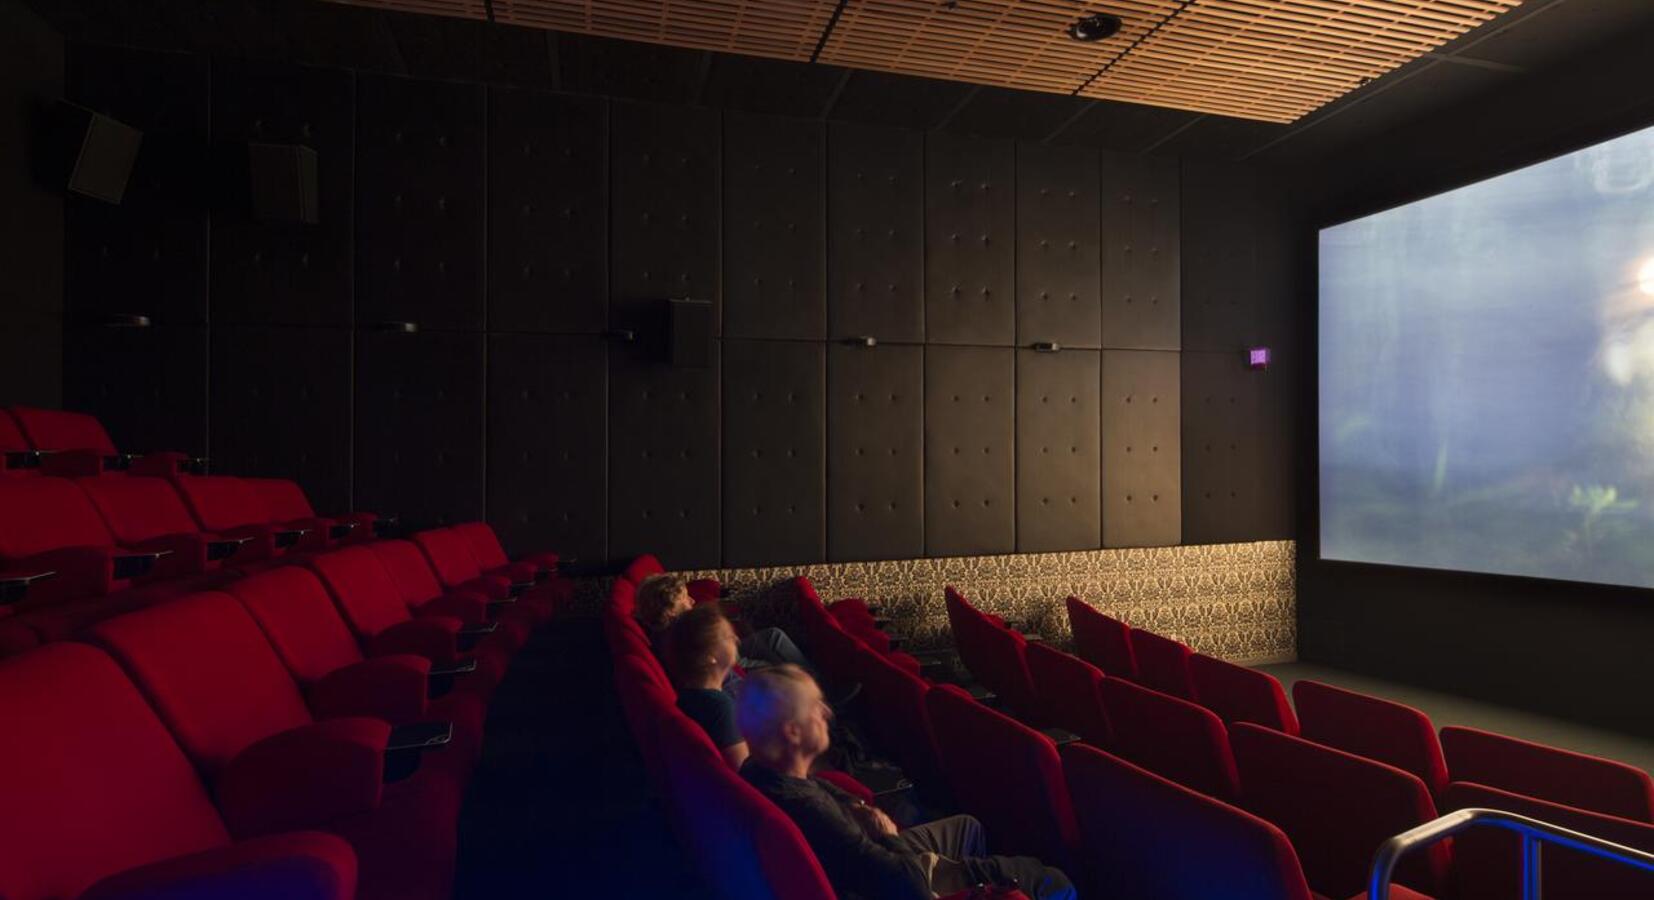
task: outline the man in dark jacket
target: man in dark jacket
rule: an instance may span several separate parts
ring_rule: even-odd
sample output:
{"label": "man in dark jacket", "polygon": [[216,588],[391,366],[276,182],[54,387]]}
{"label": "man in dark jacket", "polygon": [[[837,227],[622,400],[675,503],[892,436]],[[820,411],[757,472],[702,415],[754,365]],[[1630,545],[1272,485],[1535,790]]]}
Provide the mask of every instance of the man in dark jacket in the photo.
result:
{"label": "man in dark jacket", "polygon": [[829,747],[828,726],[832,714],[813,679],[796,666],[784,665],[751,672],[740,692],[738,722],[752,752],[741,770],[743,776],[790,816],[800,828],[837,892],[882,900],[928,900],[981,884],[1015,886],[1037,900],[1072,900],[1076,893],[1063,873],[1032,858],[988,856],[982,825],[970,816],[956,816],[900,830],[886,814],[834,786],[809,776],[813,763]]}

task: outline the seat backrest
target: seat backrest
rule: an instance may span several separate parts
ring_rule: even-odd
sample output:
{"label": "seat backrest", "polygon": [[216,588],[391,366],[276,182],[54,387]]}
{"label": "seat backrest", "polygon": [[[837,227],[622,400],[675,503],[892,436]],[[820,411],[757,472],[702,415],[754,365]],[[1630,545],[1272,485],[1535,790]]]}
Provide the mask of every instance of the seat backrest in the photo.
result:
{"label": "seat backrest", "polygon": [[388,628],[412,618],[399,588],[376,553],[367,546],[351,546],[315,555],[306,560],[306,564],[317,573],[353,632],[360,638],[372,638]]}
{"label": "seat backrest", "polygon": [[929,690],[926,701],[945,779],[961,809],[979,819],[993,838],[996,852],[1015,855],[1031,855],[1062,868],[1071,868],[1077,852],[1078,832],[1055,744],[1042,733],[981,704],[953,685],[940,685]]}
{"label": "seat backrest", "polygon": [[1299,723],[1279,681],[1267,673],[1198,653],[1188,660],[1199,703],[1218,714],[1225,723],[1250,722],[1295,735],[1299,733]]}
{"label": "seat backrest", "polygon": [[1130,761],[1196,791],[1227,801],[1234,801],[1239,793],[1236,768],[1224,723],[1212,712],[1190,701],[1160,693],[1123,679],[1107,676],[1102,684],[1102,694],[1112,729],[1111,750]]}
{"label": "seat backrest", "polygon": [[366,545],[380,561],[400,592],[404,603],[411,608],[417,608],[441,596],[444,590],[424,553],[411,541],[399,539],[375,541]]}
{"label": "seat backrest", "polygon": [[[1311,889],[1331,897],[1349,897],[1364,888],[1374,852],[1389,837],[1434,819],[1437,814],[1430,793],[1416,776],[1388,765],[1248,723],[1234,724],[1230,736],[1242,787],[1242,806],[1282,828],[1295,846]],[[1403,859],[1396,881],[1433,896],[1442,886],[1448,862],[1448,847],[1440,843]]]}
{"label": "seat backrest", "polygon": [[475,521],[455,525],[450,528],[464,537],[478,565],[483,569],[492,569],[509,564],[510,560],[492,527],[485,522]]}
{"label": "seat backrest", "polygon": [[315,518],[316,514],[302,488],[294,481],[289,479],[254,477],[242,477],[242,481],[260,498],[271,522],[284,522]]}
{"label": "seat backrest", "polygon": [[105,456],[112,456],[118,452],[107,432],[96,417],[78,412],[22,406],[13,406],[11,413],[34,449],[46,451],[77,450],[90,450]]}
{"label": "seat backrest", "polygon": [[1138,673],[1137,682],[1156,691],[1189,700],[1198,700],[1190,668],[1191,648],[1182,643],[1139,628],[1133,628],[1129,634]]}
{"label": "seat backrest", "polygon": [[1588,811],[1654,824],[1654,783],[1647,772],[1617,761],[1578,753],[1481,730],[1458,726],[1442,727],[1439,739],[1453,780],[1466,781]]}
{"label": "seat backrest", "polygon": [[1029,644],[1022,635],[1009,628],[980,617],[976,624],[981,651],[987,669],[981,675],[984,684],[996,693],[1010,709],[1026,720],[1043,725],[1044,714],[1034,687],[1026,656]]}
{"label": "seat backrest", "polygon": [[865,712],[861,720],[873,745],[889,755],[912,778],[921,783],[942,777],[936,740],[925,701],[931,687],[927,682],[867,647],[855,647],[850,656],[851,677],[862,686],[861,703]]}
{"label": "seat backrest", "polygon": [[253,617],[288,670],[303,685],[310,685],[337,669],[359,662],[363,658],[358,643],[341,616],[326,588],[314,572],[302,566],[281,566],[236,580],[225,587],[225,591],[238,599]]}
{"label": "seat backrest", "polygon": [[1070,595],[1065,602],[1077,655],[1109,675],[1135,681],[1138,676],[1137,667],[1130,639],[1131,629],[1126,623],[1102,613],[1076,597]]}
{"label": "seat backrest", "polygon": [[97,623],[90,628],[91,637],[114,656],[148,698],[184,751],[211,778],[247,746],[272,735],[313,721],[295,681],[248,612],[231,596],[218,592],[201,592]]}
{"label": "seat backrest", "polygon": [[1399,768],[1420,778],[1434,795],[1438,795],[1448,783],[1448,771],[1437,733],[1428,717],[1420,711],[1406,705],[1313,681],[1297,681],[1292,690],[1302,737]]}
{"label": "seat backrest", "polygon": [[178,475],[174,480],[178,490],[202,530],[211,531],[224,531],[245,526],[267,524],[272,520],[260,495],[243,479],[227,476]]}
{"label": "seat backrest", "polygon": [[798,599],[797,606],[802,624],[806,651],[825,681],[836,686],[847,686],[854,681],[853,663],[852,658],[857,647],[862,646],[861,642],[849,634],[825,608],[810,581],[805,576],[796,576],[793,581],[792,586]]}
{"label": "seat backrest", "polygon": [[662,573],[664,568],[657,558],[651,554],[643,554],[632,560],[622,572],[621,577],[628,581],[635,586],[652,575]]}
{"label": "seat backrest", "polygon": [[58,643],[0,662],[0,720],[11,723],[0,743],[0,876],[0,895],[12,900],[51,900],[76,896],[99,879],[130,868],[227,844],[229,836],[194,768],[136,688],[105,653],[84,644]]}
{"label": "seat backrest", "polygon": [[1102,694],[1103,672],[1083,660],[1037,641],[1026,647],[1026,660],[1042,714],[1050,723],[1078,734],[1084,740],[1098,747],[1110,746],[1112,733]]}
{"label": "seat backrest", "polygon": [[99,512],[116,541],[123,544],[133,545],[165,536],[198,532],[199,527],[173,485],[163,478],[132,476],[120,473],[107,473],[100,475],[77,478],[77,482]]}
{"label": "seat backrest", "polygon": [[482,572],[465,536],[450,528],[438,528],[417,532],[412,536],[412,540],[424,554],[443,585],[447,587],[454,587],[478,577]]}
{"label": "seat backrest", "polygon": [[8,410],[0,409],[0,454],[24,452],[28,451],[32,448],[17,422]]}
{"label": "seat backrest", "polygon": [[73,480],[54,477],[0,478],[0,558],[16,559],[67,547],[94,546],[112,546],[114,541],[97,509],[89,498]]}
{"label": "seat backrest", "polygon": [[[988,647],[985,638],[986,628],[995,627],[960,593],[950,585],[944,589],[945,606],[956,649],[960,659],[975,678],[999,694],[1000,688],[994,682],[1002,680],[1002,673],[996,669],[994,653]],[[1015,706],[1016,697],[1006,696],[1006,701]],[[1009,690],[1014,694],[1018,691],[1014,685]]]}
{"label": "seat backrest", "polygon": [[[1497,809],[1521,815],[1654,854],[1654,825],[1587,811],[1477,784],[1454,781],[1443,793],[1442,813],[1467,808]],[[1546,845],[1542,851],[1541,894],[1547,900],[1629,900],[1654,896],[1654,874],[1557,845]],[[1457,900],[1503,900],[1521,895],[1519,877],[1521,869],[1519,835],[1499,829],[1472,829],[1453,838],[1453,877]]]}
{"label": "seat backrest", "polygon": [[1094,747],[1077,743],[1061,748],[1064,770],[1080,828],[1084,856],[1090,867],[1086,894],[1146,900],[1209,900],[1220,896],[1254,900],[1313,900],[1294,849],[1281,829],[1241,809],[1182,786]]}

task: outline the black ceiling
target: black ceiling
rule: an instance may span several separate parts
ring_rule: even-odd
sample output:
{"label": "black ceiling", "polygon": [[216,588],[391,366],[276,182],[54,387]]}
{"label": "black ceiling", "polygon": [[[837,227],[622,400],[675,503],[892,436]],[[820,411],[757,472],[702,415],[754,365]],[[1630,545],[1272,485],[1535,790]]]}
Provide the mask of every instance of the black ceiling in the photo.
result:
{"label": "black ceiling", "polygon": [[1079,143],[1125,152],[1161,152],[1295,167],[1331,159],[1408,123],[1521,82],[1526,76],[1588,56],[1599,45],[1634,34],[1654,36],[1654,3],[1649,0],[1530,0],[1506,16],[1498,29],[1474,32],[1287,126],[1175,110],[732,55],[302,0],[27,0],[68,39],[352,67],[421,77],[502,82],[640,99],[703,103],[754,112],[810,116],[951,130],[1035,141]]}

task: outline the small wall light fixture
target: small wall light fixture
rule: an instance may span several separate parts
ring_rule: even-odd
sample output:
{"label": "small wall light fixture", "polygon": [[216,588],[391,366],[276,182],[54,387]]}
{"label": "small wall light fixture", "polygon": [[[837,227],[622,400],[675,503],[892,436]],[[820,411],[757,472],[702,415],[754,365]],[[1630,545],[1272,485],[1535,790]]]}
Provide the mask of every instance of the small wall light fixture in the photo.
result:
{"label": "small wall light fixture", "polygon": [[1269,347],[1252,347],[1247,350],[1249,368],[1255,370],[1267,370],[1271,362],[1272,354]]}

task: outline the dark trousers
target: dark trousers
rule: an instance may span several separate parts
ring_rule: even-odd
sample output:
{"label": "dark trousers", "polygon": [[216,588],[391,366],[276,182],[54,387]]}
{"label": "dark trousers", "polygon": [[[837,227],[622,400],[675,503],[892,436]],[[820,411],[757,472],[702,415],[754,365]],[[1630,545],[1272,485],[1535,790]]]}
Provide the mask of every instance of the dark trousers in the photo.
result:
{"label": "dark trousers", "polygon": [[1033,857],[989,856],[983,825],[972,816],[956,815],[904,829],[895,839],[916,853],[931,852],[962,862],[974,881],[985,884],[1016,886],[1034,900],[1075,900],[1077,893],[1067,877],[1058,869],[1045,865]]}

